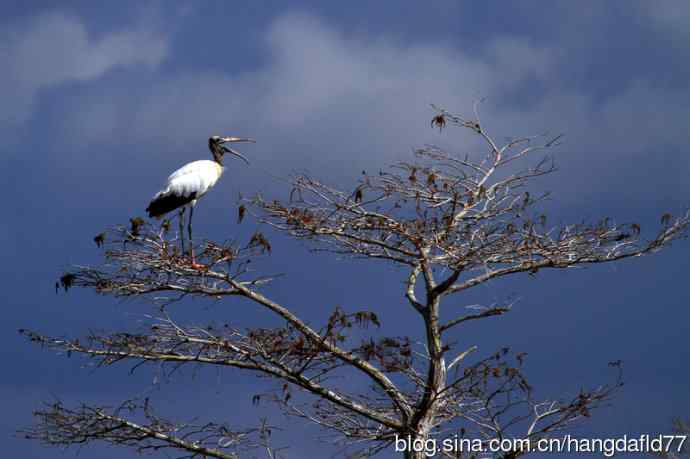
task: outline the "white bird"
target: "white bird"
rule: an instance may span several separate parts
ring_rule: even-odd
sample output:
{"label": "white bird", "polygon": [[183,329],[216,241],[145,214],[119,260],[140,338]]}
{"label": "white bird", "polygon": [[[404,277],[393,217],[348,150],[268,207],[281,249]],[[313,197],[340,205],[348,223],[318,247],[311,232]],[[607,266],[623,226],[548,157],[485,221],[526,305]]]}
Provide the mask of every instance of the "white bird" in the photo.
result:
{"label": "white bird", "polygon": [[161,218],[167,213],[179,208],[180,237],[184,254],[184,214],[186,206],[190,207],[188,230],[192,266],[199,268],[203,266],[196,264],[194,257],[192,239],[192,219],[194,207],[199,199],[207,193],[216,183],[223,173],[225,169],[222,164],[222,158],[225,153],[233,154],[249,164],[248,160],[237,151],[227,147],[223,144],[234,142],[256,142],[249,138],[211,136],[209,140],[209,148],[213,156],[213,160],[199,160],[188,163],[171,174],[168,178],[165,188],[158,192],[153,198],[146,209],[150,217]]}

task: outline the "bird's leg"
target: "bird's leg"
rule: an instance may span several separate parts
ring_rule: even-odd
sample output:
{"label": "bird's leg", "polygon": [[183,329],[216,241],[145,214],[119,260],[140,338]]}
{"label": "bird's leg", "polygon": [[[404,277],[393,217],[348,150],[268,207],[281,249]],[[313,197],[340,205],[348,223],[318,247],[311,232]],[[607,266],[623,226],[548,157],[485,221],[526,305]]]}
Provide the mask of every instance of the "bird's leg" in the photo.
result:
{"label": "bird's leg", "polygon": [[206,267],[202,264],[198,264],[195,260],[193,243],[192,234],[192,219],[193,215],[194,205],[190,206],[190,212],[188,226],[188,233],[190,249],[191,266],[196,269],[202,269]]}
{"label": "bird's leg", "polygon": [[193,249],[192,228],[192,222],[194,206],[190,206],[190,211],[188,225],[187,229],[188,231],[188,236],[190,247],[190,255],[192,259],[192,261],[194,260]]}
{"label": "bird's leg", "polygon": [[180,209],[179,216],[179,234],[181,246],[181,253],[183,254],[185,253],[184,240],[184,218],[185,208],[184,206]]}

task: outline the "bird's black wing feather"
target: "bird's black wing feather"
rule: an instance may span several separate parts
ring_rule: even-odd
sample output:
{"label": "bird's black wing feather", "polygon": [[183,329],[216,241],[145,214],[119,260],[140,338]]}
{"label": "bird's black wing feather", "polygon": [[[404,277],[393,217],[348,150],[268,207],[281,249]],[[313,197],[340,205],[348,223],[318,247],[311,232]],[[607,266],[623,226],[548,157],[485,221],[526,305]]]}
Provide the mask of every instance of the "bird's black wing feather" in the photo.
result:
{"label": "bird's black wing feather", "polygon": [[196,198],[196,192],[193,192],[185,196],[173,193],[161,194],[155,196],[146,209],[150,217],[160,217],[171,211],[188,204]]}

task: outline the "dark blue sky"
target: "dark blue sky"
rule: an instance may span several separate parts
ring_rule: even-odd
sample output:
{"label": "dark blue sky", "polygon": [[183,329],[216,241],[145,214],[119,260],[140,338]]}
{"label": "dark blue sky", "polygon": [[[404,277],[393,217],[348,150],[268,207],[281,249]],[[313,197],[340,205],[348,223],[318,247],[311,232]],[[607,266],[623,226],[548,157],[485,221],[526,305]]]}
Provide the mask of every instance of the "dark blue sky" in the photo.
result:
{"label": "dark blue sky", "polygon": [[[16,427],[30,423],[30,411],[54,395],[66,401],[111,402],[148,393],[186,418],[197,416],[249,424],[256,419],[250,397],[261,384],[236,372],[185,374],[152,388],[153,372],[144,368],[131,377],[125,366],[92,371],[78,358],[67,359],[28,345],[15,330],[31,328],[57,335],[81,335],[92,329],[135,329],[152,309],[140,302],[120,302],[79,291],[55,296],[54,280],[67,265],[99,261],[92,237],[104,228],[140,214],[169,173],[184,162],[207,157],[206,138],[213,133],[252,136],[259,142],[242,150],[253,160],[251,168],[232,161],[228,174],[195,212],[195,234],[214,238],[247,237],[254,223],[235,224],[234,202],[238,194],[287,192],[278,177],[300,168],[349,187],[362,169],[375,170],[393,161],[411,159],[411,147],[433,142],[459,154],[476,151],[473,139],[465,133],[430,129],[431,102],[468,115],[476,98],[486,97],[482,120],[497,138],[551,131],[566,134],[558,153],[559,172],[537,185],[555,194],[547,206],[561,222],[612,216],[619,221],[639,220],[650,231],[664,211],[681,212],[689,206],[690,4],[681,1],[573,2],[256,2],[250,7],[228,2],[61,2],[35,2],[0,6],[0,171],[0,194],[5,197],[0,236],[6,262],[0,265],[4,311],[0,351],[6,370],[0,380],[4,453],[9,457],[52,458],[55,451],[11,437]],[[667,252],[610,266],[545,273],[488,284],[447,308],[521,298],[511,315],[467,329],[457,339],[486,353],[505,345],[529,352],[528,369],[532,384],[545,396],[569,393],[607,380],[609,360],[624,360],[626,385],[611,407],[601,411],[579,433],[599,436],[667,431],[672,416],[690,416],[688,242],[680,241]],[[305,247],[276,237],[274,256],[263,264],[268,271],[288,274],[269,291],[315,323],[323,322],[336,304],[351,310],[372,308],[382,317],[385,334],[416,333],[414,315],[402,300],[401,273],[379,264],[335,261],[321,254],[308,266]],[[232,320],[241,325],[272,323],[243,302],[210,303],[193,300],[172,309],[182,321]],[[129,451],[91,446],[81,453],[91,458],[131,458]],[[322,445],[300,440],[289,457],[322,457]],[[277,424],[282,418],[265,409]]]}

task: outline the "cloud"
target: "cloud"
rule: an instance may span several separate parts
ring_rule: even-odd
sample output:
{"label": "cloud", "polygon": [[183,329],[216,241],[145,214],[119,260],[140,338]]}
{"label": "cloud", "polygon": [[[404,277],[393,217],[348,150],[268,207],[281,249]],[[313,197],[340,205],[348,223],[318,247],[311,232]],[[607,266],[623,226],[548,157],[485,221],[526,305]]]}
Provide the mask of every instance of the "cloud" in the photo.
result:
{"label": "cloud", "polygon": [[[275,19],[265,35],[266,58],[260,66],[240,72],[182,71],[157,75],[145,84],[89,91],[70,101],[60,126],[63,140],[74,143],[69,153],[77,160],[83,150],[107,137],[134,142],[148,153],[141,164],[142,168],[164,158],[174,165],[190,159],[190,149],[204,155],[204,137],[216,133],[249,135],[260,139],[254,151],[261,166],[280,176],[286,169],[308,167],[314,171],[347,171],[379,168],[393,161],[410,158],[410,148],[427,143],[439,144],[458,154],[476,151],[471,134],[448,129],[441,134],[429,128],[430,103],[437,103],[471,117],[473,103],[481,97],[489,97],[482,109],[483,121],[496,138],[545,132],[566,133],[566,143],[559,151],[559,164],[569,172],[557,185],[572,192],[580,191],[586,181],[593,188],[604,186],[614,173],[622,178],[647,151],[683,145],[685,137],[683,121],[688,115],[689,90],[661,87],[641,77],[620,82],[615,93],[602,97],[583,86],[567,87],[561,79],[566,64],[577,67],[562,50],[510,36],[496,36],[482,44],[480,52],[471,53],[445,43],[418,41],[403,43],[385,36],[349,35],[316,17],[303,14],[290,14]],[[687,162],[674,157],[676,170],[687,169]]]}
{"label": "cloud", "polygon": [[57,12],[42,14],[22,23],[9,26],[0,31],[3,45],[0,55],[0,66],[3,70],[0,80],[0,98],[3,102],[0,108],[0,124],[10,126],[24,122],[31,116],[39,91],[69,82],[82,82],[99,78],[113,69],[138,65],[154,69],[168,55],[168,44],[166,38],[158,32],[141,27],[125,29],[107,34],[97,38],[88,32],[85,24],[77,17]]}
{"label": "cloud", "polygon": [[[548,76],[553,54],[548,48],[532,46],[522,40],[498,39],[489,44],[486,58],[473,57],[451,47],[436,43],[400,44],[385,37],[347,36],[315,17],[302,14],[289,14],[274,21],[269,28],[265,45],[268,58],[261,67],[235,74],[200,72],[162,75],[148,86],[128,91],[113,89],[107,97],[95,91],[76,100],[63,124],[64,138],[79,138],[80,144],[86,145],[113,133],[113,129],[143,145],[168,146],[196,143],[211,132],[233,131],[260,137],[262,147],[274,152],[277,160],[287,147],[333,161],[370,157],[398,157],[422,140],[419,136],[431,115],[429,103],[438,102],[454,108],[470,107],[479,97],[490,94],[498,97],[533,79],[542,79]],[[427,140],[433,139],[433,132],[426,130]],[[510,78],[504,77],[503,72],[510,72]]]}

